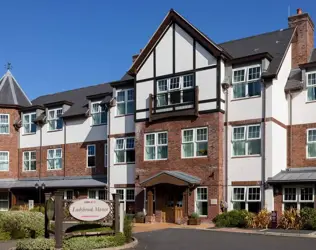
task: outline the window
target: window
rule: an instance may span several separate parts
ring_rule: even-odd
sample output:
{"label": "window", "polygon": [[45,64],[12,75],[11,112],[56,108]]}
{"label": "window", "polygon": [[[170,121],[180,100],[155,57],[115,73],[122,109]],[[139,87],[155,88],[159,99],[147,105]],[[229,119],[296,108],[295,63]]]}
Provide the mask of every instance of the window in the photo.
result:
{"label": "window", "polygon": [[107,151],[107,143],[105,143],[104,146],[104,166],[107,167],[107,162],[108,164],[107,160],[108,162]]}
{"label": "window", "polygon": [[169,105],[189,102],[193,102],[194,100],[194,91],[191,90],[194,88],[194,84],[193,75],[191,74],[189,75],[179,76],[166,79],[158,80],[157,83],[157,107],[165,106]]}
{"label": "window", "polygon": [[9,115],[7,114],[0,114],[0,134],[9,134]]}
{"label": "window", "polygon": [[9,169],[9,152],[4,151],[0,151],[0,171],[8,171]]}
{"label": "window", "polygon": [[48,123],[48,131],[50,131],[61,130],[63,127],[63,122],[61,117],[63,113],[61,107],[60,109],[56,109],[48,110],[48,119],[47,117]]}
{"label": "window", "polygon": [[208,150],[208,129],[206,128],[198,128],[194,129],[190,129],[182,130],[182,157],[185,158],[196,157],[207,156]]}
{"label": "window", "polygon": [[260,96],[261,94],[261,85],[260,80],[261,74],[261,70],[260,66],[253,66],[251,67],[241,68],[233,70],[233,81],[232,79],[233,87],[233,98],[235,99],[249,97],[256,96]]}
{"label": "window", "polygon": [[283,190],[283,198],[284,210],[288,210],[292,208],[300,210],[301,209],[305,207],[315,208],[314,207],[314,188],[309,186],[304,186],[300,187],[284,187]]}
{"label": "window", "polygon": [[134,188],[125,188],[123,189],[116,189],[116,193],[119,194],[119,200],[124,202],[124,212],[125,210],[127,214],[134,214],[135,212],[135,192]]}
{"label": "window", "polygon": [[115,151],[116,159],[116,163],[134,163],[135,161],[135,153],[134,142],[134,138],[120,138],[116,139]]}
{"label": "window", "polygon": [[316,73],[308,73],[307,76],[307,101],[315,101],[316,99]]}
{"label": "window", "polygon": [[232,196],[233,208],[237,210],[247,210],[250,212],[258,213],[261,209],[261,191],[260,187],[233,187],[233,192]]}
{"label": "window", "polygon": [[127,89],[129,90],[125,90],[117,91],[116,101],[117,103],[117,115],[121,115],[132,114],[134,113],[134,90],[132,89]]}
{"label": "window", "polygon": [[105,105],[101,105],[100,102],[93,102],[95,103],[91,103],[91,109],[92,125],[98,125],[107,124],[107,113]]}
{"label": "window", "polygon": [[308,129],[307,132],[307,158],[315,158],[316,156],[316,129]]}
{"label": "window", "polygon": [[208,214],[208,192],[207,187],[197,187],[196,192],[196,212],[201,216],[207,216]]}
{"label": "window", "polygon": [[232,144],[233,157],[234,156],[257,155],[261,155],[261,126],[259,125],[247,125],[249,126],[245,126],[233,127]]}
{"label": "window", "polygon": [[25,151],[27,152],[23,152],[23,170],[26,171],[35,171],[36,169],[36,151]]}
{"label": "window", "polygon": [[167,132],[159,132],[157,133],[145,134],[145,160],[152,160],[167,159],[168,157],[168,137]]}
{"label": "window", "polygon": [[87,167],[90,168],[94,168],[96,165],[96,149],[95,145],[87,145]]}
{"label": "window", "polygon": [[64,199],[67,200],[73,200],[74,196],[74,191],[72,190],[65,190],[64,193]]}
{"label": "window", "polygon": [[106,200],[107,198],[106,190],[104,189],[90,189],[92,190],[88,190],[88,198],[93,199],[95,199]]}
{"label": "window", "polygon": [[49,149],[47,153],[47,160],[48,164],[47,166],[48,170],[55,170],[62,169],[62,149],[60,148],[56,149]]}
{"label": "window", "polygon": [[0,211],[8,211],[9,209],[9,193],[7,192],[0,192]]}
{"label": "window", "polygon": [[33,113],[29,114],[24,114],[23,117],[23,124],[24,134],[27,134],[36,133],[36,123],[35,125],[34,121],[36,118],[36,113]]}

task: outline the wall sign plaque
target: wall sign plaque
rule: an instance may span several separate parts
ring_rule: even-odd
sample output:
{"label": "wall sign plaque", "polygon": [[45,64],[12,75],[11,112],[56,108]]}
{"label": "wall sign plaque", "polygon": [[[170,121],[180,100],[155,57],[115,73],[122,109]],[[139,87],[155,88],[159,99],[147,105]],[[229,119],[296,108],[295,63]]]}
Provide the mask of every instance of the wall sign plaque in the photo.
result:
{"label": "wall sign plaque", "polygon": [[110,212],[110,208],[109,204],[104,201],[100,200],[92,199],[83,199],[76,201],[70,205],[69,210],[70,214],[75,218],[82,221],[96,221],[102,219],[107,216]]}

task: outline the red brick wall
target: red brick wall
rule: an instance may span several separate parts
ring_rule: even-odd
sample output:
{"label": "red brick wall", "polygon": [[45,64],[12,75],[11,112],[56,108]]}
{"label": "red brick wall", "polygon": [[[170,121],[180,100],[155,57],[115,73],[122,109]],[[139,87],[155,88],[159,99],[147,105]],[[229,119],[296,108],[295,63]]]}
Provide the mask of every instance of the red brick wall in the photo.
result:
{"label": "red brick wall", "polygon": [[281,218],[282,212],[282,202],[283,200],[282,189],[283,188],[279,187],[277,188],[279,192],[278,193],[274,193],[274,211],[277,211],[277,219],[279,220]]}
{"label": "red brick wall", "polygon": [[[204,114],[193,120],[183,119],[175,119],[153,123],[143,122],[136,123],[135,147],[136,149],[136,176],[139,175],[139,178],[136,182],[136,187],[145,179],[163,170],[178,170],[201,178],[201,186],[208,186],[209,205],[208,210],[209,218],[213,217],[219,213],[219,203],[223,195],[223,190],[222,186],[223,180],[223,175],[222,171],[223,165],[223,113],[213,113],[211,114]],[[195,128],[197,127],[208,127],[208,156],[204,158],[181,159],[181,130],[187,128]],[[144,161],[144,134],[155,131],[168,131],[168,160]],[[189,215],[194,211],[194,190],[189,197]],[[137,205],[137,209],[141,211],[143,204],[143,192],[136,199]],[[210,205],[210,199],[217,199],[218,205]]]}
{"label": "red brick wall", "polygon": [[0,178],[15,178],[17,177],[18,169],[18,164],[19,160],[18,155],[19,132],[14,128],[13,124],[17,121],[19,120],[20,116],[18,110],[10,108],[0,108],[0,114],[9,114],[10,116],[10,125],[9,123],[10,134],[6,135],[0,135],[0,151],[9,151],[9,171],[0,171]]}

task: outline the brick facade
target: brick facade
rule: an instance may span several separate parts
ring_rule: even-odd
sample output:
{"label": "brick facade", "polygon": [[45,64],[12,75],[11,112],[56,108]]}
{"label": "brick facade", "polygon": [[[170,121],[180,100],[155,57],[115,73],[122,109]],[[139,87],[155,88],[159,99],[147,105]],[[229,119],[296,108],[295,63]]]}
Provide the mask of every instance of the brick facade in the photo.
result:
{"label": "brick facade", "polygon": [[[139,183],[148,178],[164,170],[177,170],[201,178],[201,186],[208,187],[208,218],[212,218],[220,212],[219,203],[223,198],[223,149],[223,113],[212,113],[210,114],[202,114],[196,119],[192,120],[176,118],[165,121],[161,121],[156,123],[140,122],[136,123],[135,143],[136,155],[136,182],[135,186],[140,187]],[[181,129],[196,128],[198,127],[208,127],[208,156],[204,158],[199,158],[181,159]],[[168,160],[144,161],[144,134],[151,132],[158,132],[161,131],[168,131]],[[189,214],[194,213],[195,200],[193,191],[189,193],[188,210]],[[143,191],[136,198],[137,210],[143,210]],[[210,199],[217,199],[217,205],[211,205]]]}

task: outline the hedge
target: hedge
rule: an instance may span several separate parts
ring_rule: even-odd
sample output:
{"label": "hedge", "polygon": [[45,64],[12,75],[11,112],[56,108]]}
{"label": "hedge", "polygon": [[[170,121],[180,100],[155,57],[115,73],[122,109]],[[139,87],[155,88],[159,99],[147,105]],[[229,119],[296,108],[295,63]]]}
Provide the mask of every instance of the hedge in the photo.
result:
{"label": "hedge", "polygon": [[215,222],[216,227],[236,227],[243,228],[248,226],[249,222],[249,221],[252,217],[252,214],[249,212],[245,210],[234,210],[227,212],[217,215],[213,220],[214,224]]}
{"label": "hedge", "polygon": [[16,245],[16,250],[55,250],[55,240],[53,239],[38,238],[36,239],[26,239],[18,241]]}

